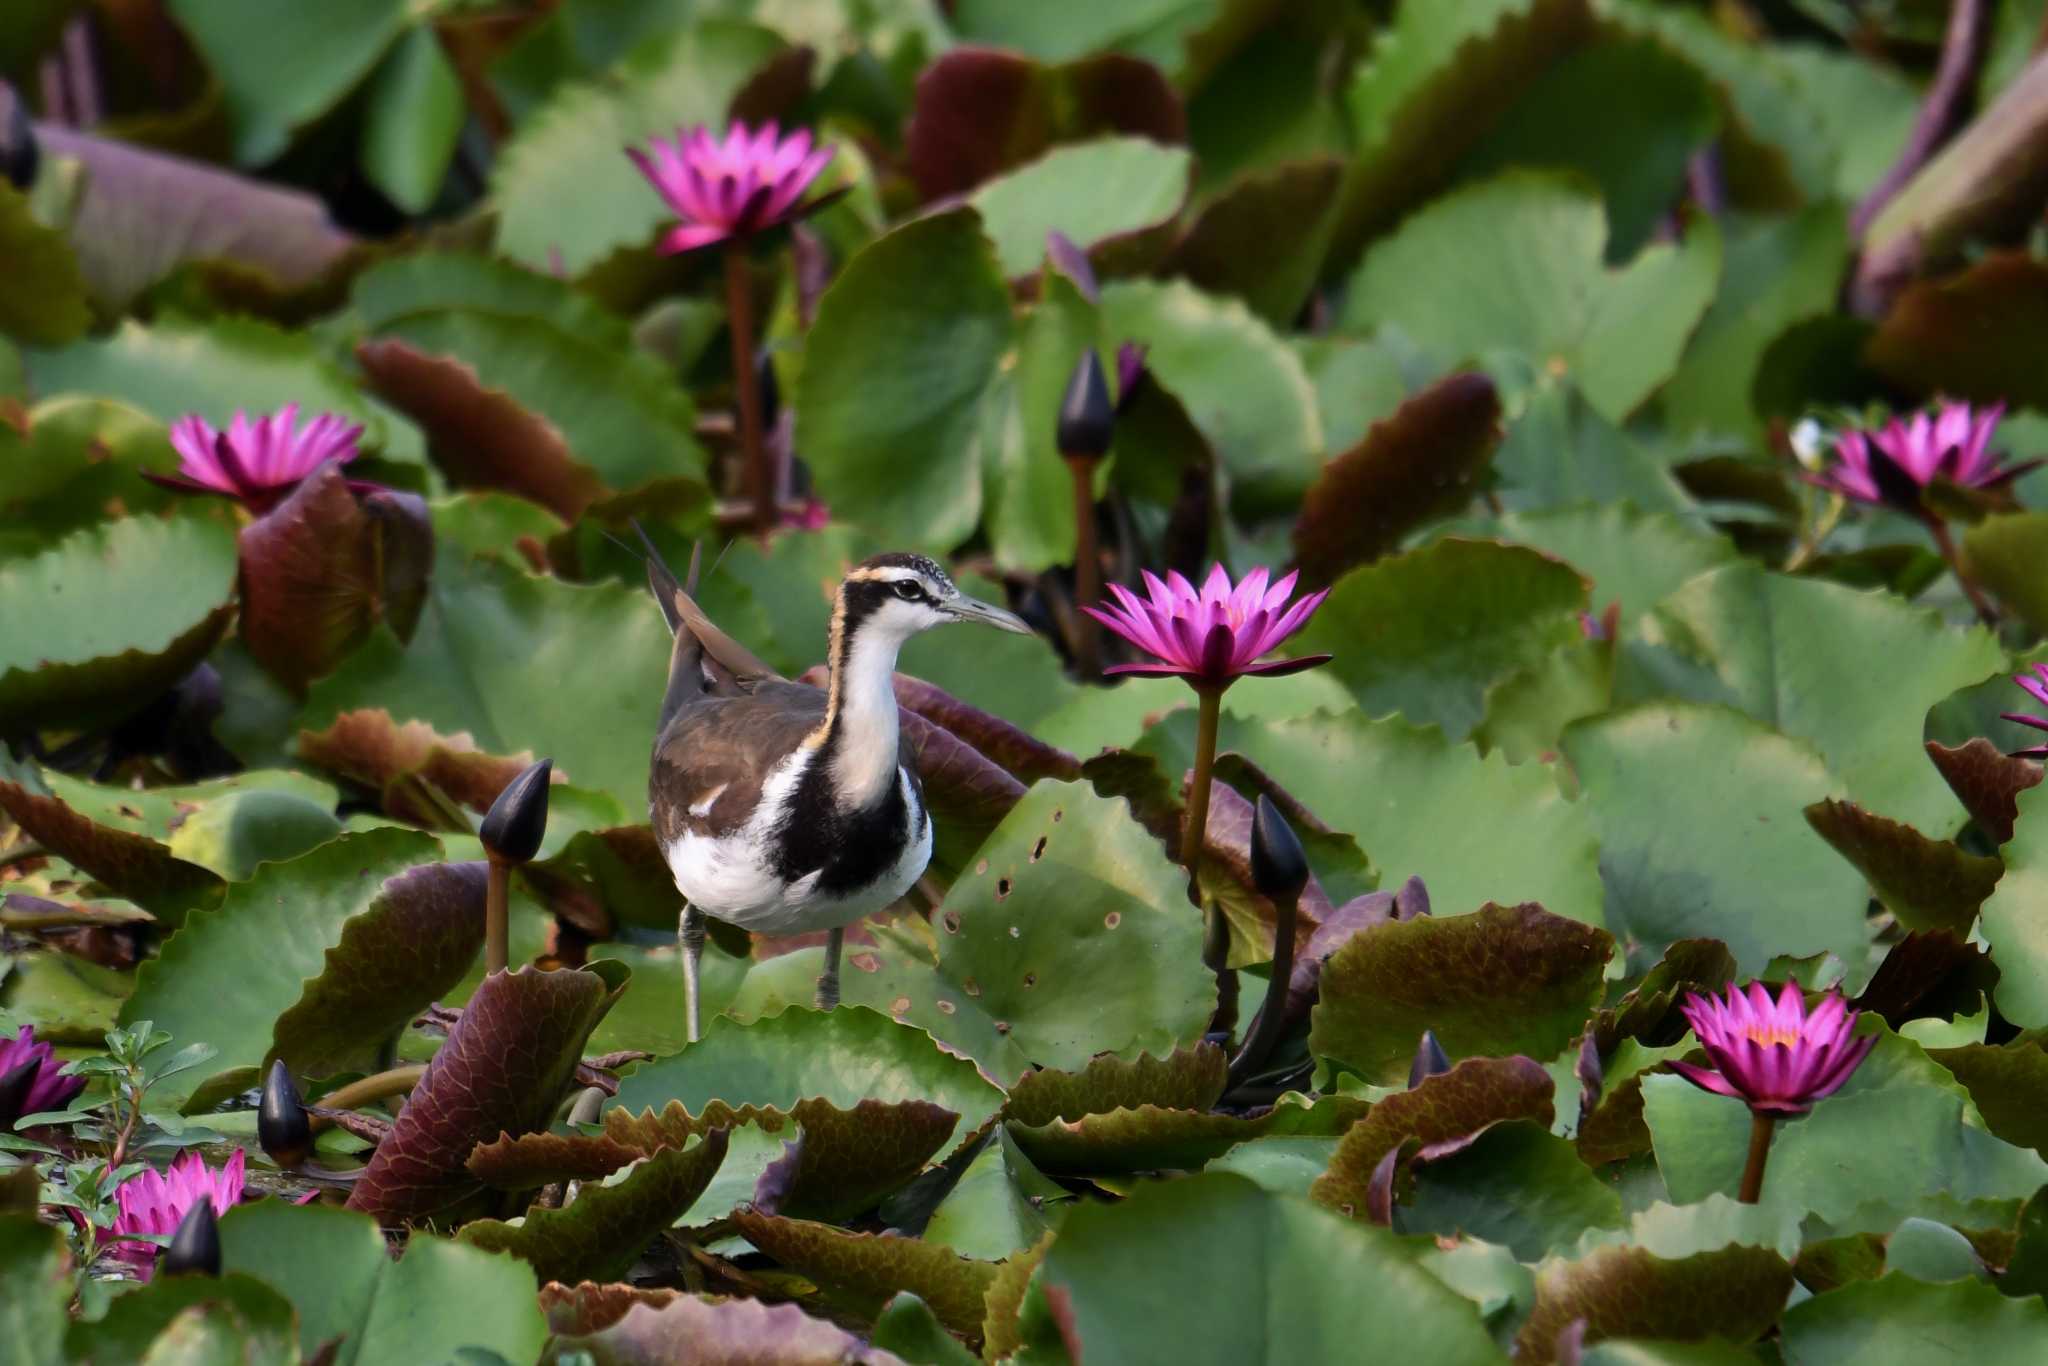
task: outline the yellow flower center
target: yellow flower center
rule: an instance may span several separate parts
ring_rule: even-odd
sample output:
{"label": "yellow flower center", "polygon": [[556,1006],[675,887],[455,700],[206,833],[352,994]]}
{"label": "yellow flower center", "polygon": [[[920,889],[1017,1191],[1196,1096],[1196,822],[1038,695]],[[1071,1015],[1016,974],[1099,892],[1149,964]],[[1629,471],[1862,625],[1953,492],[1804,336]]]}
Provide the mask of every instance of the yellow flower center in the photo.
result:
{"label": "yellow flower center", "polygon": [[1753,1025],[1742,1031],[1747,1039],[1761,1046],[1783,1045],[1789,1047],[1795,1047],[1800,1039],[1797,1031],[1783,1027],[1767,1028]]}

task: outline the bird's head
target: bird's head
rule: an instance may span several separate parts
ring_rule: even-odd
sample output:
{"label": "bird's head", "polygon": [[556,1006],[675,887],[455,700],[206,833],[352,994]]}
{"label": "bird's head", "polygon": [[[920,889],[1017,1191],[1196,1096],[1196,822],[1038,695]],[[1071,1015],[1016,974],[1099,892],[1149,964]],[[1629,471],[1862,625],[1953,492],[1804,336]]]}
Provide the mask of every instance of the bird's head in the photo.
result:
{"label": "bird's head", "polygon": [[1003,609],[962,594],[942,568],[926,556],[893,551],[871,557],[850,571],[841,584],[839,609],[846,630],[866,636],[872,633],[900,641],[932,627],[955,622],[975,622],[1027,635],[1032,630],[1022,619]]}

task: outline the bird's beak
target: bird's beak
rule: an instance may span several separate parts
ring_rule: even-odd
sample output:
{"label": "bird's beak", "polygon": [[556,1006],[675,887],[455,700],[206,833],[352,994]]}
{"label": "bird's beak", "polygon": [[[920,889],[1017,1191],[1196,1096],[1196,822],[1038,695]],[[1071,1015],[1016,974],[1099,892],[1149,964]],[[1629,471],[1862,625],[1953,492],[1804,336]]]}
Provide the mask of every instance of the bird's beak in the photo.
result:
{"label": "bird's beak", "polygon": [[946,600],[940,609],[959,621],[978,623],[1021,634],[1033,634],[1032,628],[1021,618],[1006,610],[970,597],[960,596]]}

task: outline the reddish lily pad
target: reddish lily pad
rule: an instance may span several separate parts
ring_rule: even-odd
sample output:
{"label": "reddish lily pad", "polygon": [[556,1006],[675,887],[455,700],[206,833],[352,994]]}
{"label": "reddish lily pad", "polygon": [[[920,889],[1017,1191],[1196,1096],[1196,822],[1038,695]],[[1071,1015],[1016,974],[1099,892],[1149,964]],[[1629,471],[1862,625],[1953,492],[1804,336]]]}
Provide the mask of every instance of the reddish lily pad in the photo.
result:
{"label": "reddish lily pad", "polygon": [[1263,1136],[1272,1125],[1271,1115],[1254,1117],[1165,1108],[1147,1104],[1034,1126],[1013,1124],[1009,1130],[1018,1147],[1043,1171],[1054,1174],[1109,1173],[1198,1170],[1237,1145]]}
{"label": "reddish lily pad", "polygon": [[878,1306],[886,1299],[905,1290],[920,1296],[950,1331],[978,1340],[985,1317],[985,1297],[1000,1264],[964,1258],[949,1248],[920,1240],[887,1235],[849,1232],[826,1224],[764,1214],[744,1205],[731,1216],[740,1233],[757,1248],[826,1289]]}
{"label": "reddish lily pad", "polygon": [[1166,273],[1184,276],[1211,294],[1235,295],[1276,328],[1291,326],[1317,278],[1332,232],[1344,166],[1334,158],[1319,157],[1262,168],[1240,177],[1209,202],[1175,245],[1164,267]]}
{"label": "reddish lily pad", "polygon": [[1310,1048],[1320,1059],[1372,1081],[1392,1085],[1406,1077],[1418,1038],[1427,1028],[1453,1057],[1523,1053],[1544,1058],[1553,1057],[1577,1037],[1600,1000],[1605,967],[1615,945],[1606,931],[1552,915],[1534,903],[1509,908],[1490,904],[1475,914],[1386,923],[1359,933],[1323,966],[1320,1001],[1312,1013]]}
{"label": "reddish lily pad", "polygon": [[548,1321],[550,1332],[558,1336],[581,1336],[597,1333],[618,1322],[637,1304],[660,1310],[681,1297],[683,1292],[665,1287],[638,1287],[622,1283],[603,1284],[585,1281],[570,1285],[557,1282],[543,1285],[539,1293],[539,1304]]}
{"label": "reddish lily pad", "polygon": [[1433,1156],[1453,1153],[1491,1125],[1526,1118],[1547,1127],[1554,1118],[1554,1082],[1543,1068],[1526,1057],[1465,1059],[1449,1071],[1425,1078],[1417,1087],[1379,1100],[1365,1117],[1346,1131],[1324,1174],[1309,1191],[1313,1198],[1355,1217],[1365,1216],[1374,1172],[1383,1157],[1410,1139],[1420,1140],[1420,1153]]}
{"label": "reddish lily pad", "polygon": [[297,691],[329,672],[380,623],[388,624],[402,638],[409,637],[420,615],[433,556],[433,536],[424,503],[414,495],[379,490],[360,496],[349,490],[340,465],[328,463],[305,480],[282,503],[241,532],[241,636],[251,655],[275,676]]}
{"label": "reddish lily pad", "polygon": [[688,1148],[667,1148],[642,1160],[614,1182],[581,1184],[576,1198],[558,1210],[531,1206],[517,1226],[494,1218],[465,1223],[457,1240],[488,1251],[509,1253],[531,1264],[541,1280],[611,1279],[625,1274],[650,1240],[681,1216],[702,1194],[726,1156],[729,1139],[725,1130],[715,1130]]}
{"label": "reddish lily pad", "polygon": [[1982,401],[2011,401],[2048,409],[2048,378],[2028,359],[2048,342],[2048,267],[2025,251],[1995,251],[1953,276],[1911,284],[1892,307],[1866,345],[1866,359],[1881,375],[1913,392]]}
{"label": "reddish lily pad", "polygon": [[964,194],[989,179],[1037,157],[1053,144],[1110,133],[1140,134],[1166,144],[1185,139],[1186,119],[1179,98],[1162,73],[1149,63],[1121,54],[1104,54],[1061,66],[1047,66],[1016,52],[970,46],[940,56],[918,77],[912,115],[905,133],[905,158],[926,200]]}
{"label": "reddish lily pad", "polygon": [[[600,1327],[558,1331],[549,1360],[560,1361],[575,1353],[599,1366],[658,1366],[685,1361],[697,1366],[834,1366],[905,1366],[896,1355],[868,1346],[842,1328],[812,1317],[794,1304],[768,1304],[752,1299],[717,1300],[673,1295],[661,1303],[633,1302],[613,1321]],[[544,1299],[554,1287],[543,1289]]]}
{"label": "reddish lily pad", "polygon": [[1950,841],[1930,839],[1909,825],[1884,818],[1852,802],[1827,799],[1805,808],[1808,823],[1867,878],[1881,903],[1911,929],[1948,929],[1966,935],[1984,901],[1990,896],[2005,868],[1999,859],[1969,853]]}
{"label": "reddish lily pad", "polygon": [[651,1151],[636,1143],[621,1142],[606,1135],[541,1132],[516,1136],[502,1135],[490,1142],[476,1145],[465,1163],[471,1173],[495,1189],[514,1192],[537,1189],[550,1183],[599,1180],[647,1156]]}
{"label": "reddish lily pad", "polygon": [[604,493],[603,482],[594,470],[575,457],[560,429],[501,390],[486,386],[473,367],[454,357],[429,354],[401,340],[381,339],[358,346],[357,358],[377,394],[412,417],[426,430],[436,461],[458,487],[501,489],[543,504],[571,523]]}
{"label": "reddish lily pad", "polygon": [[433,824],[434,803],[418,789],[423,783],[479,815],[486,813],[504,787],[534,761],[530,750],[506,757],[482,753],[466,731],[445,737],[424,721],[397,722],[386,708],[366,708],[342,712],[324,729],[300,731],[295,749],[301,758],[380,793],[387,814],[422,824]]}
{"label": "reddish lily pad", "polygon": [[2043,770],[2037,762],[2007,756],[1987,739],[1976,737],[1959,747],[1949,747],[1932,740],[1925,742],[1928,755],[1972,817],[1997,844],[2012,840],[2019,793],[2042,782]]}
{"label": "reddish lily pad", "polygon": [[1049,777],[1071,782],[1081,776],[1080,762],[1074,755],[1039,740],[1021,728],[966,703],[933,684],[900,673],[894,676],[894,687],[899,706],[944,729],[1025,784]]}
{"label": "reddish lily pad", "polygon": [[589,968],[543,972],[529,967],[485,977],[396,1120],[391,1137],[379,1145],[349,1197],[348,1207],[372,1213],[388,1223],[454,1220],[483,1187],[465,1165],[478,1142],[537,1131],[547,1123],[572,1075],[586,1038],[625,986],[627,972],[617,963],[600,962]]}
{"label": "reddish lily pad", "polygon": [[1679,940],[1667,948],[1662,958],[1615,1006],[1597,1011],[1592,1022],[1599,1051],[1610,1052],[1622,1039],[1637,1039],[1655,1046],[1676,1043],[1690,1028],[1678,1011],[1686,994],[1713,992],[1735,976],[1737,965],[1725,945],[1713,939]]}
{"label": "reddish lily pad", "polygon": [[217,873],[174,856],[168,845],[152,837],[97,822],[51,794],[35,771],[0,754],[0,806],[28,836],[94,878],[113,894],[136,903],[174,926],[191,910],[219,903],[225,884]]}
{"label": "reddish lily pad", "polygon": [[1466,505],[1501,440],[1501,404],[1493,382],[1481,373],[1460,373],[1446,378],[1404,402],[1397,411],[1374,425],[1359,444],[1331,459],[1307,494],[1293,532],[1296,561],[1308,585],[1332,583],[1350,569],[1394,550],[1414,527]]}
{"label": "reddish lily pad", "polygon": [[864,1100],[844,1111],[823,1100],[801,1100],[792,1110],[798,1133],[786,1143],[784,1155],[764,1172],[756,1188],[754,1206],[760,1213],[831,1220],[847,1218],[870,1208],[918,1174],[952,1134],[958,1123],[957,1113],[926,1101],[885,1102]]}

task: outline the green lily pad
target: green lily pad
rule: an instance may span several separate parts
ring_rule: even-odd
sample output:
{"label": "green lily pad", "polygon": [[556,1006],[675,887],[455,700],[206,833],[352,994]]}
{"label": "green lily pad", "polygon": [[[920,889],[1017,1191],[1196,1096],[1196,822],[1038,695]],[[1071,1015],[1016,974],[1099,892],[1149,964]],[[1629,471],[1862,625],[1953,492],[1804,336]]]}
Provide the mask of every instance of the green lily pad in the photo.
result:
{"label": "green lily pad", "polygon": [[1625,632],[1650,608],[1696,575],[1736,560],[1739,554],[1727,537],[1702,529],[1674,512],[1643,512],[1625,501],[1508,514],[1494,524],[1501,539],[1530,546],[1566,562],[1590,581],[1589,601],[1596,613],[1615,601],[1620,603],[1620,625]]}
{"label": "green lily pad", "polygon": [[[1665,463],[1592,406],[1576,385],[1567,380],[1544,378],[1530,389],[1521,416],[1511,424],[1492,465],[1502,486],[1494,494],[1504,509],[1525,514],[1564,509],[1580,504],[1612,504],[1626,500],[1645,512],[1693,516],[1696,503]],[[1598,559],[1583,568],[1600,568]],[[1607,588],[1610,598],[1620,585]]]}
{"label": "green lily pad", "polygon": [[745,1206],[731,1216],[740,1233],[754,1246],[814,1282],[845,1295],[877,1304],[905,1290],[921,1297],[948,1329],[971,1338],[979,1336],[983,1321],[983,1298],[995,1273],[996,1264],[963,1257],[947,1247],[917,1239],[845,1231],[826,1224],[767,1215]]}
{"label": "green lily pad", "polygon": [[1786,1362],[1805,1366],[1903,1366],[1927,1360],[1930,1353],[1990,1364],[2019,1366],[2034,1359],[2048,1335],[2048,1306],[2037,1296],[2009,1299],[1982,1281],[1971,1279],[1935,1285],[1895,1272],[1874,1280],[1857,1282],[1804,1301],[1787,1311],[1780,1329]]}
{"label": "green lily pad", "polygon": [[2048,1157],[2048,1074],[2048,1054],[2038,1042],[2015,1040],[1999,1047],[1980,1043],[1958,1047],[1930,1049],[1928,1054],[1966,1087],[1990,1130],[2004,1141],[2027,1147]]}
{"label": "green lily pad", "polygon": [[1511,1121],[1485,1130],[1465,1149],[1436,1161],[1415,1164],[1415,1192],[1401,1203],[1399,1218],[1402,1231],[1481,1239],[1510,1248],[1521,1261],[1533,1262],[1576,1245],[1587,1229],[1618,1229],[1624,1221],[1621,1197],[1583,1162],[1571,1143],[1528,1121]]}
{"label": "green lily pad", "polygon": [[2048,933],[2034,909],[2044,879],[2042,847],[2048,846],[2048,817],[2039,813],[2048,810],[2048,788],[2034,787],[2019,792],[2013,838],[2001,848],[2006,872],[1982,910],[1983,934],[1991,943],[1993,960],[2002,968],[1996,998],[2001,1013],[2025,1029],[2048,1025],[2048,979],[2043,976],[2042,965],[2048,962]]}
{"label": "green lily pad", "polygon": [[1535,1306],[1517,1337],[1517,1359],[1547,1366],[1557,1360],[1557,1334],[1578,1319],[1587,1322],[1587,1340],[1634,1335],[1688,1339],[1715,1337],[1751,1342],[1771,1327],[1794,1284],[1791,1269],[1783,1257],[1771,1248],[1735,1244],[1668,1259],[1640,1246],[1603,1246],[1573,1261],[1549,1261],[1538,1271]]}
{"label": "green lily pad", "polygon": [[[980,214],[1004,275],[1014,278],[1034,270],[1043,258],[1048,231],[1059,230],[1085,250],[1111,239],[1136,234],[1172,221],[1187,197],[1193,161],[1186,150],[1138,137],[1118,137],[1054,147],[1040,158],[981,185],[966,201]],[[1105,184],[1118,187],[1112,196],[1100,192]]]}
{"label": "green lily pad", "polygon": [[2038,632],[2048,627],[2048,594],[2036,569],[2048,551],[2048,513],[2016,512],[1988,517],[1965,530],[1961,538],[1964,560],[1973,576]]}
{"label": "green lily pad", "polygon": [[[1473,1304],[1417,1265],[1409,1248],[1387,1231],[1344,1219],[1297,1197],[1272,1195],[1239,1175],[1217,1174],[1144,1185],[1120,1204],[1085,1203],[1073,1209],[1045,1257],[1038,1282],[1089,1361],[1171,1360],[1198,1366],[1238,1366],[1340,1359],[1399,1323],[1401,1359],[1416,1366],[1500,1361]],[[1246,1314],[1247,1301],[1264,1309]]]}
{"label": "green lily pad", "polygon": [[230,1272],[219,1277],[161,1276],[114,1301],[104,1317],[93,1323],[74,1323],[68,1341],[73,1358],[113,1366],[135,1366],[167,1360],[283,1362],[296,1353],[298,1334],[295,1307],[277,1291],[245,1273]]}
{"label": "green lily pad", "polygon": [[1228,1058],[1218,1046],[1205,1042],[1156,1058],[1147,1052],[1134,1059],[1100,1055],[1075,1072],[1045,1069],[1025,1073],[1010,1088],[1004,1112],[1009,1119],[1027,1125],[1043,1125],[1058,1119],[1076,1120],[1090,1115],[1143,1105],[1195,1111],[1207,1110],[1224,1093]]}
{"label": "green lily pad", "polygon": [[[1789,1218],[1811,1213],[1842,1231],[1888,1230],[1907,1215],[1953,1219],[1975,1207],[1999,1223],[2048,1178],[2048,1163],[2032,1151],[2003,1142],[1980,1127],[1965,1088],[1912,1041],[1887,1034],[1839,1092],[1818,1104],[1805,1119],[1777,1126],[1765,1178],[1761,1204]],[[1657,1163],[1674,1200],[1685,1202],[1736,1189],[1746,1149],[1750,1117],[1741,1102],[1704,1092],[1678,1076],[1650,1075],[1643,1082],[1645,1118],[1656,1143]]]}
{"label": "green lily pad", "polygon": [[1580,638],[1578,615],[1588,607],[1584,580],[1570,567],[1532,551],[1489,542],[1446,539],[1354,571],[1339,580],[1329,598],[1288,649],[1334,654],[1328,669],[1344,681],[1370,716],[1398,712],[1417,723],[1437,723],[1451,739],[1463,739],[1483,716],[1485,690],[1509,674]]}
{"label": "green lily pad", "polygon": [[[1693,579],[1654,607],[1643,629],[1651,649],[1628,654],[1640,683],[1625,668],[1617,685],[1621,701],[1658,692],[1735,706],[1789,736],[1810,741],[1847,787],[1850,799],[1938,837],[1953,832],[1961,820],[1954,797],[1916,751],[1928,707],[2004,668],[2004,655],[1988,631],[1947,627],[1932,611],[1909,606],[1890,595],[1773,573],[1754,564],[1735,564]],[[1856,684],[1878,676],[1887,680],[1881,689]]]}
{"label": "green lily pad", "polygon": [[229,620],[236,576],[233,536],[217,524],[194,518],[162,520],[132,517],[77,532],[38,554],[0,565],[0,733],[17,734],[43,727],[84,728],[107,724],[130,713],[190,672],[216,643]]}
{"label": "green lily pad", "polygon": [[[334,1366],[362,1366],[412,1359],[450,1360],[469,1347],[492,1351],[513,1362],[535,1359],[546,1341],[547,1327],[535,1300],[535,1277],[525,1264],[418,1232],[409,1238],[403,1255],[394,1260],[374,1219],[327,1205],[304,1206],[272,1199],[239,1205],[220,1220],[223,1268],[262,1280],[290,1297],[299,1310],[299,1345],[309,1359],[335,1342]],[[449,1304],[465,1305],[468,1313],[446,1313]]]}
{"label": "green lily pad", "polygon": [[[466,971],[483,938],[481,881],[448,867],[420,867],[441,854],[438,840],[419,832],[390,829],[340,837],[288,862],[264,865],[252,880],[236,885],[220,908],[193,913],[156,959],[142,968],[122,1020],[150,1020],[184,1044],[208,1042],[218,1050],[205,1067],[177,1074],[157,1088],[162,1097],[190,1098],[214,1079],[234,1089],[276,1051],[297,1074],[328,1075],[374,1059],[380,1046]],[[467,900],[467,916],[448,916]],[[435,939],[415,943],[432,926]]]}
{"label": "green lily pad", "polygon": [[1255,167],[1237,176],[1207,203],[1175,245],[1165,268],[1210,293],[1238,297],[1275,328],[1285,328],[1296,318],[1316,282],[1335,224],[1343,167],[1334,157],[1320,156]]}
{"label": "green lily pad", "polygon": [[[1608,225],[1598,199],[1567,179],[1517,171],[1454,192],[1415,214],[1372,250],[1351,280],[1343,321],[1361,333],[1391,324],[1434,353],[1495,363],[1503,357],[1572,377],[1595,408],[1615,422],[1624,419],[1676,370],[1685,343],[1712,300],[1722,264],[1719,236],[1707,223],[1693,224],[1682,244],[1651,245],[1619,271],[1604,265]],[[1467,284],[1449,307],[1430,283],[1458,271]],[[1504,239],[1528,244],[1525,251],[1502,253],[1491,247]]]}
{"label": "green lily pad", "polygon": [[46,537],[100,522],[114,503],[133,512],[153,510],[172,496],[139,476],[143,470],[164,475],[179,465],[162,422],[120,402],[72,394],[38,403],[25,414],[25,429],[12,423],[0,424],[0,511],[10,518],[31,519]]}
{"label": "green lily pad", "polygon": [[0,1322],[25,1366],[58,1366],[67,1359],[63,1344],[69,1320],[67,1292],[72,1282],[71,1261],[60,1231],[31,1217],[11,1213],[0,1219],[0,1288]]}
{"label": "green lily pad", "polygon": [[1358,932],[1324,963],[1310,1034],[1310,1050],[1326,1063],[1379,1084],[1395,1084],[1405,1077],[1423,1031],[1432,1030],[1451,1057],[1521,1055],[1553,1057],[1583,1032],[1585,1022],[1600,1001],[1606,964],[1614,952],[1614,940],[1601,929],[1551,914],[1533,903],[1508,908],[1490,903],[1473,914],[1391,921]]}
{"label": "green lily pad", "polygon": [[1686,703],[1650,703],[1574,723],[1562,740],[1601,832],[1600,860],[1609,924],[1639,952],[1657,953],[1679,939],[1710,937],[1725,942],[1745,972],[1759,972],[1774,955],[1831,952],[1856,962],[1866,941],[1863,880],[1805,828],[1804,807],[1840,792],[1840,786],[1811,746],[1779,734],[1730,709]]}
{"label": "green lily pad", "polygon": [[92,322],[86,287],[77,258],[62,231],[38,220],[30,194],[8,181],[0,184],[0,251],[12,264],[14,285],[0,301],[0,333],[37,345],[62,345],[83,333]]}

